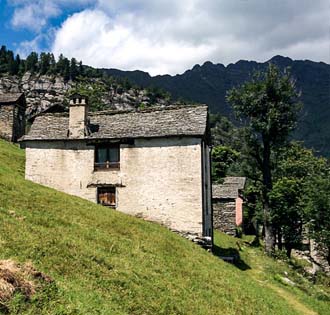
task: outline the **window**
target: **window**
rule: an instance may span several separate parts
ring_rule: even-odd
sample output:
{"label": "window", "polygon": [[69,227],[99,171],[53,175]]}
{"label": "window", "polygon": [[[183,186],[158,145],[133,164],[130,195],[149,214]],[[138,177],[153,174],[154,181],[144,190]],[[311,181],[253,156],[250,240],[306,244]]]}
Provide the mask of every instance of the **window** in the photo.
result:
{"label": "window", "polygon": [[116,188],[114,187],[99,187],[97,190],[97,200],[98,204],[102,204],[101,205],[110,207],[115,208],[116,206]]}
{"label": "window", "polygon": [[96,170],[115,169],[119,169],[120,167],[120,148],[119,144],[108,144],[104,145],[100,145],[96,146],[95,153],[95,160],[94,169]]}

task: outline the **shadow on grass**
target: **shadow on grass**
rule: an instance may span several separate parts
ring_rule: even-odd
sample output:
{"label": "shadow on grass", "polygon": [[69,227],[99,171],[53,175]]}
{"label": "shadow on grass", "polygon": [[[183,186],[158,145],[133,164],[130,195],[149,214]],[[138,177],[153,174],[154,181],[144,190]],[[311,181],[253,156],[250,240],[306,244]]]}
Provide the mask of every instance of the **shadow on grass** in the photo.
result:
{"label": "shadow on grass", "polygon": [[231,263],[235,266],[241,270],[245,271],[246,270],[251,269],[251,267],[244,262],[240,257],[239,251],[235,248],[232,247],[228,248],[222,248],[216,245],[214,245],[212,251],[214,255],[227,262]]}

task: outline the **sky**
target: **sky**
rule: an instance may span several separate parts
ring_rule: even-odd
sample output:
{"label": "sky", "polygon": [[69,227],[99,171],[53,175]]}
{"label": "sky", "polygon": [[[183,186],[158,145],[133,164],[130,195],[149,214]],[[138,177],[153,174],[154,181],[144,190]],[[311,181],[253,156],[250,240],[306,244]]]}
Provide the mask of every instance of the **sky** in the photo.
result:
{"label": "sky", "polygon": [[74,57],[88,65],[101,68],[117,68],[123,70],[144,70],[152,75],[167,74],[175,75],[206,61],[227,65],[242,59],[265,62],[275,55],[281,55],[296,59],[330,62],[330,0],[324,0],[33,0],[0,0],[0,45],[5,45],[23,58],[33,51],[51,51],[57,56],[62,53],[69,58]]}

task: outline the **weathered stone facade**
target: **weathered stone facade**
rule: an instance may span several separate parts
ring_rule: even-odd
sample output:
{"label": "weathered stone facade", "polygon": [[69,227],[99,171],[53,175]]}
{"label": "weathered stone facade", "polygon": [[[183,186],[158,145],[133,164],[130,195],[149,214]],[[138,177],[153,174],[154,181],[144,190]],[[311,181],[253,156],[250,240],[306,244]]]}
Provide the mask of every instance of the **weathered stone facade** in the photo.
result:
{"label": "weathered stone facade", "polygon": [[137,139],[133,145],[121,145],[120,152],[120,170],[94,171],[94,147],[81,141],[59,142],[48,142],[26,143],[26,178],[35,182],[96,202],[97,187],[101,185],[115,185],[117,192],[117,208],[121,211],[133,215],[137,215],[146,219],[160,222],[174,229],[202,234],[202,188],[201,154],[201,140],[192,138],[172,139]]}
{"label": "weathered stone facade", "polygon": [[16,142],[19,138],[23,136],[25,131],[25,100],[23,94],[7,94],[3,95],[0,95],[0,138],[10,141]]}

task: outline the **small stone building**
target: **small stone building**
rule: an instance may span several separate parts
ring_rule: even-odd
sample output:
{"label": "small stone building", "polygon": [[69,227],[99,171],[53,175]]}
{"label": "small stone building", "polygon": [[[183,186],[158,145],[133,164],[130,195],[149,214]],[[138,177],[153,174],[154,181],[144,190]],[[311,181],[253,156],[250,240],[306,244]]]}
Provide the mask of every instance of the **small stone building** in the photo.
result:
{"label": "small stone building", "polygon": [[23,93],[8,93],[0,95],[0,137],[8,141],[16,142],[19,138],[23,136],[25,132],[25,115],[26,103],[25,98]]}
{"label": "small stone building", "polygon": [[230,235],[236,235],[236,231],[237,227],[241,226],[243,222],[243,204],[242,191],[244,188],[246,179],[243,177],[226,177],[223,184],[213,184],[212,192],[213,214],[213,228],[226,233]]}
{"label": "small stone building", "polygon": [[212,221],[209,141],[208,124],[208,106],[184,106],[154,107],[143,110],[88,112],[87,99],[75,94],[70,101],[69,113],[52,113],[42,114],[36,117],[28,134],[22,138],[26,152],[26,179],[116,209],[125,213],[161,223],[169,228],[190,235],[213,238]]}

